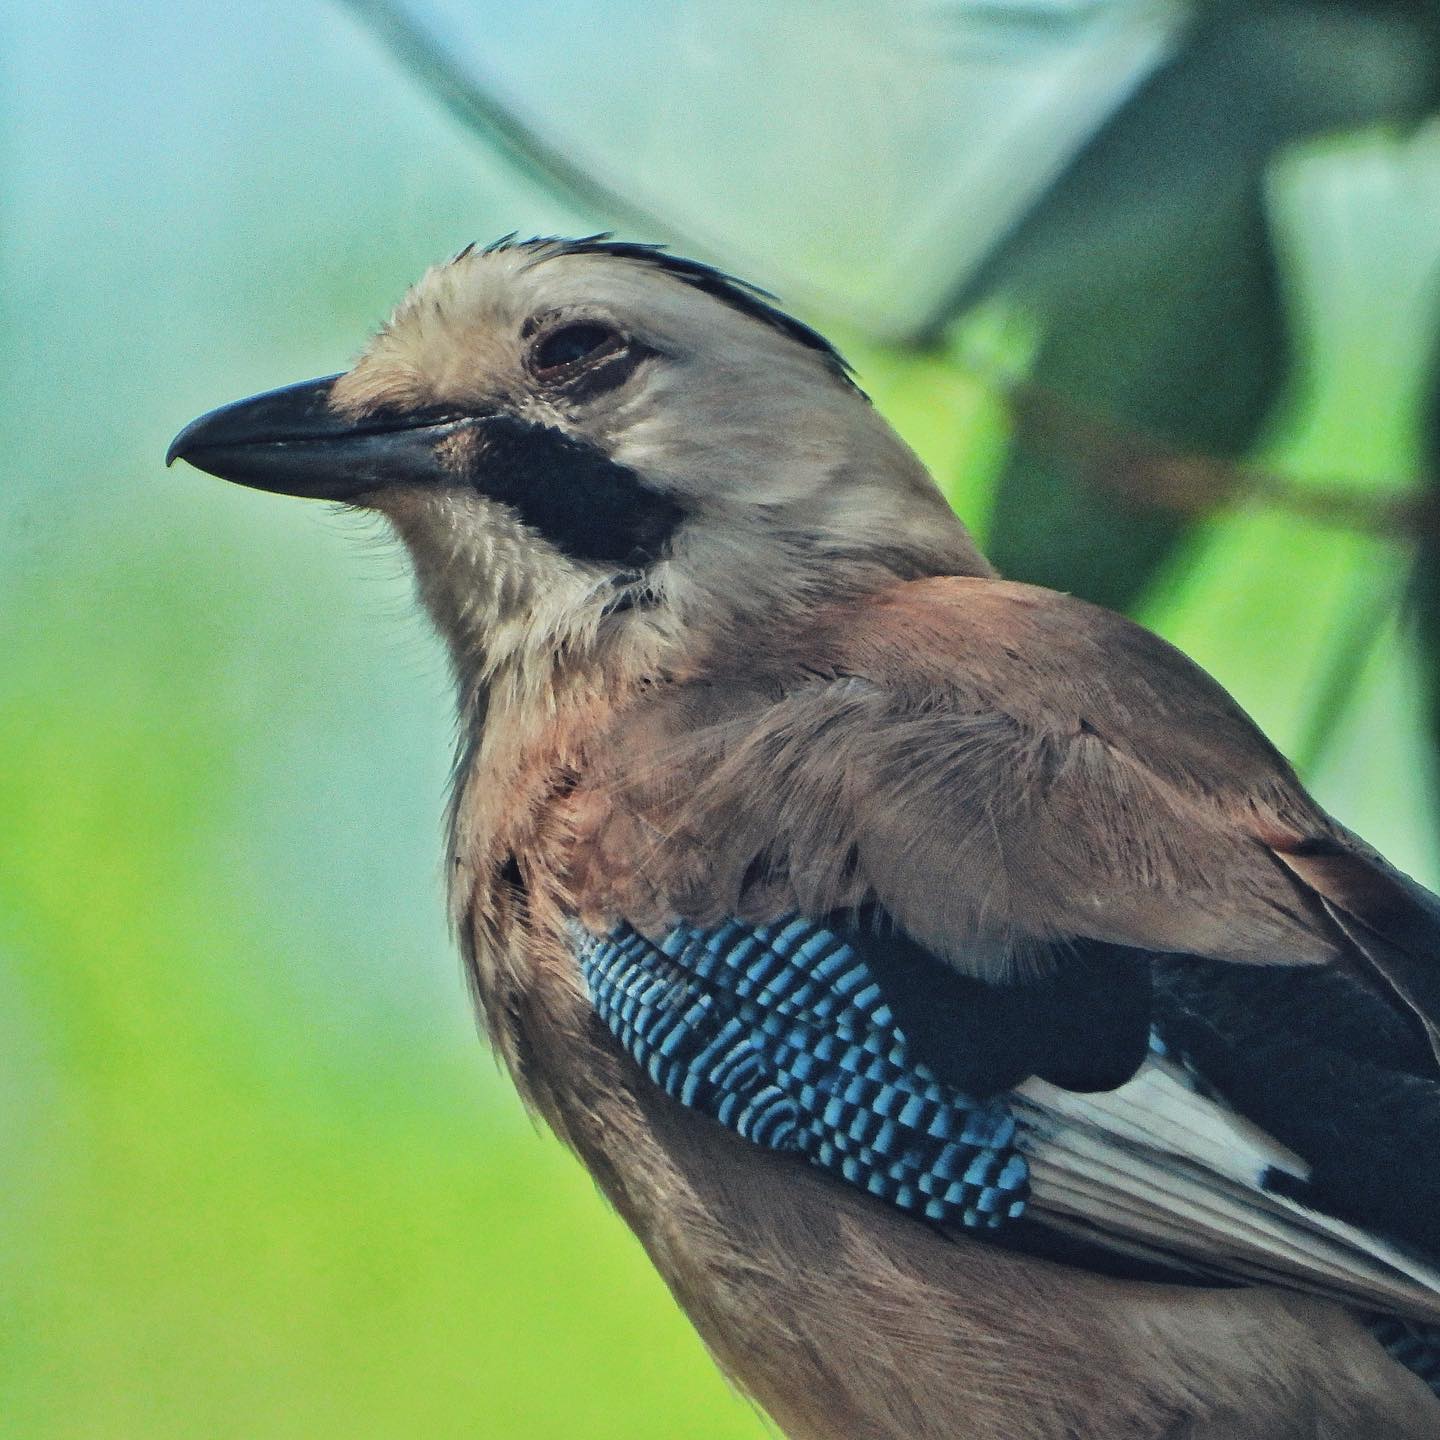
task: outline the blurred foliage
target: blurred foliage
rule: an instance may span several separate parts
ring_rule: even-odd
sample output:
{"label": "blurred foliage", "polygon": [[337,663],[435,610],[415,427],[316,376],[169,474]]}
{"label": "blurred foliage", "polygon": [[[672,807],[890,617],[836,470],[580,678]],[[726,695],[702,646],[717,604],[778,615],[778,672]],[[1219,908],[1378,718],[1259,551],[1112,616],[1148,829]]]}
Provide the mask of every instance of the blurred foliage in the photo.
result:
{"label": "blurred foliage", "polygon": [[[8,462],[0,503],[0,1041],[0,1134],[11,1182],[0,1201],[0,1432],[40,1440],[217,1436],[741,1437],[762,1431],[714,1371],[635,1245],[555,1142],[535,1133],[474,1037],[443,922],[437,830],[451,737],[443,659],[414,614],[399,558],[378,532],[308,507],[160,468],[168,437],[199,410],[250,391],[338,368],[422,266],[477,236],[594,226],[497,159],[398,72],[382,46],[338,11],[263,1],[234,15],[188,0],[153,7],[61,0],[39,12],[5,14],[0,409]],[[1220,675],[1284,747],[1301,751],[1322,800],[1413,872],[1439,876],[1423,700],[1440,669],[1434,536],[1411,584],[1412,546],[1237,495],[1206,516],[1141,518],[1103,487],[1084,522],[1041,512],[1078,481],[1053,456],[1017,456],[997,375],[1042,381],[1182,448],[1234,456],[1300,489],[1339,481],[1361,496],[1392,496],[1440,469],[1431,366],[1440,244],[1440,142],[1429,129],[1281,148],[1332,123],[1279,110],[1338,42],[1316,19],[1317,48],[1244,61],[1254,97],[1276,76],[1261,145],[1231,151],[1201,126],[1192,140],[1236,185],[1198,229],[1163,197],[1200,185],[1198,158],[1164,140],[1160,111],[1092,151],[1094,192],[1156,242],[1142,254],[1089,227],[1057,190],[1047,225],[1075,242],[1064,269],[1020,262],[933,348],[901,351],[846,336],[866,387],[946,483],[958,509],[1021,570],[1080,576],[1086,589],[1126,601]],[[1410,79],[1378,64],[1333,64],[1321,99],[1341,106],[1354,72]],[[1218,127],[1227,111],[1179,72],[1167,84]],[[1400,602],[1408,594],[1429,650],[1418,668]],[[1372,7],[1388,26],[1423,12]]]}
{"label": "blurred foliage", "polygon": [[[1204,8],[1179,54],[1102,131],[1003,248],[978,284],[1008,290],[1043,315],[1047,334],[1031,378],[1089,410],[1164,441],[1211,456],[1238,457],[1251,449],[1289,375],[1290,337],[1264,203],[1266,176],[1283,149],[1297,141],[1379,121],[1416,120],[1434,103],[1440,60],[1423,16],[1398,8],[1284,3]],[[1127,610],[1138,603],[1190,528],[1184,516],[1132,494],[1122,514],[1049,448],[1038,450],[1021,441],[999,482],[990,545],[1001,570]]]}
{"label": "blurred foliage", "polygon": [[0,1134],[9,1182],[0,1203],[0,1433],[32,1440],[367,1436],[645,1436],[757,1434],[622,1226],[554,1142],[538,1136],[477,1039],[443,917],[438,830],[452,734],[443,658],[416,617],[398,555],[378,532],[309,507],[278,504],[161,467],[167,439],[191,415],[243,392],[340,367],[423,266],[471,238],[520,224],[564,231],[582,223],[491,162],[395,75],[374,43],[330,10],[263,3],[234,14],[195,3],[138,7],[63,2],[6,25],[0,411],[8,458],[0,491],[0,881]]}

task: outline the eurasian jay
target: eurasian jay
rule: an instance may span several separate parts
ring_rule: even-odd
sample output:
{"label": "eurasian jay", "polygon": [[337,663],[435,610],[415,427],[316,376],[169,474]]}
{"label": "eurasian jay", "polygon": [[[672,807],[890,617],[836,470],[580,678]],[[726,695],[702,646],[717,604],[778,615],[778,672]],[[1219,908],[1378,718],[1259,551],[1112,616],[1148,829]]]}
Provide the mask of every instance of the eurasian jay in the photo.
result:
{"label": "eurasian jay", "polygon": [[793,1440],[1189,1440],[1440,1436],[1440,903],[1322,811],[1226,691],[1168,644],[1117,614],[996,576],[916,458],[874,409],[833,347],[749,285],[656,248],[598,237],[474,247],[426,273],[351,371],[220,408],[182,431],[169,456],[259,489],[339,501],[387,516],[412,556],[420,594],[453,658],[462,724],[447,854],[454,924],[481,1015],[520,1092],[579,1157],[635,1232],[721,1366]]}

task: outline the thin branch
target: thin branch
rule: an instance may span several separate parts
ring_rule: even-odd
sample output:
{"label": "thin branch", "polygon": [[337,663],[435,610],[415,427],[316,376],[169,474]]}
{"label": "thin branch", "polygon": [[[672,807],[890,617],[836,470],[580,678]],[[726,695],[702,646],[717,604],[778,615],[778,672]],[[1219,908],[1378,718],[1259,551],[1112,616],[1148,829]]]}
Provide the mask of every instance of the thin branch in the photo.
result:
{"label": "thin branch", "polygon": [[1088,484],[1146,505],[1195,516],[1208,515],[1227,503],[1255,501],[1331,527],[1400,540],[1440,539],[1440,492],[1432,484],[1404,494],[1368,494],[1343,481],[1297,483],[1282,476],[1175,449],[1152,437],[1086,412],[1058,394],[1028,382],[1003,381],[1000,387],[1010,406],[1019,439],[1056,465],[1070,468]]}

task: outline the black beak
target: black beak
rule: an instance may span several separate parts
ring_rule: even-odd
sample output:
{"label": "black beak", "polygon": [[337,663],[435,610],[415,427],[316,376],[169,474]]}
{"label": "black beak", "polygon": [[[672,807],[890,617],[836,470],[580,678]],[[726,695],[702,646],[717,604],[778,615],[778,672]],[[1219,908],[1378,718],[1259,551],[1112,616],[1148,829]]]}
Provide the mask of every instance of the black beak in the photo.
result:
{"label": "black beak", "polygon": [[443,482],[450,478],[439,453],[443,441],[460,429],[476,424],[485,417],[431,409],[375,415],[358,421],[335,413],[329,404],[336,375],[272,391],[216,409],[190,423],[173,439],[166,456],[167,467],[179,458],[210,474],[258,489],[304,497],[346,501],[390,486]]}

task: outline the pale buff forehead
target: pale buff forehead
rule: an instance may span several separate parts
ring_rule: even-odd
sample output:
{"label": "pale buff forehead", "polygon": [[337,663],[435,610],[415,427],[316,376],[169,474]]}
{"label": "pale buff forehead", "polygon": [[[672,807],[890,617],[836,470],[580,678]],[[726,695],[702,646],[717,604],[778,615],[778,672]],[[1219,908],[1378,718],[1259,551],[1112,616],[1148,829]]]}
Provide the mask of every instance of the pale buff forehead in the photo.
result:
{"label": "pale buff forehead", "polygon": [[722,356],[737,347],[781,359],[798,349],[750,317],[657,268],[641,262],[597,254],[549,254],[518,248],[472,252],[430,269],[409,292],[349,375],[337,383],[334,400],[342,408],[360,409],[377,403],[409,405],[474,396],[506,396],[522,385],[525,322],[556,313],[607,318],[623,330],[679,357]]}

